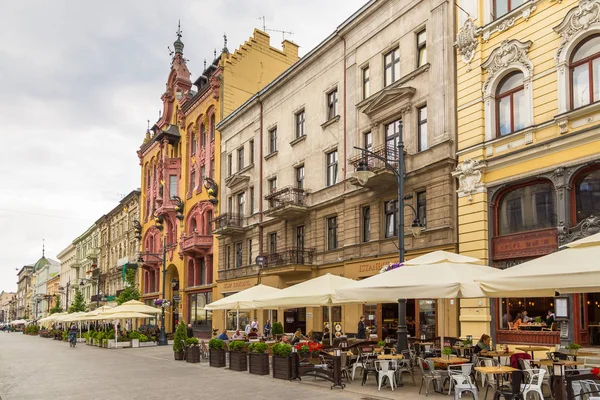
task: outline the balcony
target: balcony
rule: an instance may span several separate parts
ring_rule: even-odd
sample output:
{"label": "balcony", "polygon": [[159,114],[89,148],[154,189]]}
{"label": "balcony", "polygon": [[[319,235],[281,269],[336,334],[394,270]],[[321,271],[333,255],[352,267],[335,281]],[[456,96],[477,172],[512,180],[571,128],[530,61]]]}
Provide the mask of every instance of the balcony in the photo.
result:
{"label": "balcony", "polygon": [[93,248],[87,253],[86,258],[90,260],[96,260],[98,257],[100,253],[100,249],[98,248]]}
{"label": "balcony", "polygon": [[226,236],[233,235],[241,233],[245,231],[247,227],[244,227],[244,220],[243,216],[237,214],[229,213],[224,213],[217,217],[212,220],[213,226],[213,235]]}
{"label": "balcony", "polygon": [[315,261],[315,249],[305,249],[291,248],[281,252],[273,253],[267,255],[267,265],[263,270],[262,275],[277,274],[294,273],[311,272]]}
{"label": "balcony", "polygon": [[213,244],[213,235],[201,235],[195,232],[190,236],[185,236],[181,239],[180,243],[180,247],[183,253],[191,256],[198,255],[203,255],[211,252]]}
{"label": "balcony", "polygon": [[239,278],[247,277],[252,276],[258,276],[259,267],[256,265],[251,265],[249,266],[244,266],[244,267],[221,270],[218,271],[218,281],[224,281]]}
{"label": "balcony", "polygon": [[305,190],[289,186],[265,196],[265,200],[267,200],[269,204],[269,208],[265,212],[265,216],[287,219],[292,219],[300,217],[307,214],[308,208],[306,200],[307,194]]}
{"label": "balcony", "polygon": [[[386,167],[386,163],[372,155],[360,152],[348,159],[348,163],[353,166],[357,170],[360,168],[364,168],[376,174],[363,184],[358,182],[358,179],[354,176],[350,178],[351,183],[356,184],[371,189],[380,187],[387,189],[391,185],[397,185],[397,179],[393,171]],[[369,149],[372,153],[385,159],[389,165],[395,169],[398,167],[398,149],[392,144],[385,144],[377,147],[373,147]]]}

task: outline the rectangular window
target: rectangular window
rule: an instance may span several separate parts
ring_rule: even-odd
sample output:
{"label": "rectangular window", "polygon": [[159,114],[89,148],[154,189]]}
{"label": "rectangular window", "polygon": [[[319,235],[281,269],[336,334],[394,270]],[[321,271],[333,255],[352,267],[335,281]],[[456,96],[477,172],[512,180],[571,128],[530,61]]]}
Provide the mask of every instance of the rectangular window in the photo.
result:
{"label": "rectangular window", "polygon": [[226,267],[227,269],[231,269],[231,247],[232,246],[228,245],[226,247]]}
{"label": "rectangular window", "polygon": [[200,133],[201,147],[205,147],[206,145],[207,139],[206,132],[206,128],[204,124],[201,124],[200,127]]}
{"label": "rectangular window", "polygon": [[269,252],[270,254],[274,254],[277,253],[277,234],[276,232],[273,232],[269,233]]}
{"label": "rectangular window", "polygon": [[554,197],[552,191],[544,191],[536,192],[534,196],[535,200],[535,208],[534,223],[535,229],[540,229],[546,227],[550,221],[554,221],[555,218],[554,213]]}
{"label": "rectangular window", "polygon": [[231,215],[233,212],[233,199],[230,195],[230,197],[228,197],[228,211]]}
{"label": "rectangular window", "polygon": [[203,166],[201,167],[200,182],[200,186],[202,186],[203,182],[203,181],[206,177],[206,173],[205,168],[207,167]]}
{"label": "rectangular window", "polygon": [[386,158],[391,159],[397,159],[397,149],[402,132],[402,120],[397,120],[390,123],[385,126],[386,152]]}
{"label": "rectangular window", "polygon": [[298,226],[296,229],[296,249],[302,251],[304,250],[305,242],[305,227],[303,224],[302,226]]}
{"label": "rectangular window", "polygon": [[327,164],[327,186],[331,186],[337,183],[338,175],[338,155],[337,150],[335,150],[326,154]]}
{"label": "rectangular window", "polygon": [[427,134],[428,136],[427,123],[427,106],[423,106],[418,109],[418,151],[425,151],[428,147],[428,140]]}
{"label": "rectangular window", "polygon": [[337,216],[327,218],[327,250],[333,250],[338,248],[337,221]]}
{"label": "rectangular window", "polygon": [[397,223],[398,213],[397,200],[392,200],[384,203],[384,216],[385,226],[384,237],[388,238],[397,236],[398,228]]}
{"label": "rectangular window", "polygon": [[199,264],[199,269],[198,273],[199,277],[199,283],[200,285],[204,285],[207,283],[206,278],[206,263],[204,258],[201,258]]}
{"label": "rectangular window", "polygon": [[417,200],[417,217],[422,226],[426,226],[426,202],[426,193],[424,190],[423,192],[419,192],[416,194]]}
{"label": "rectangular window", "polygon": [[237,153],[238,171],[242,170],[244,167],[244,148],[242,147],[237,150]]}
{"label": "rectangular window", "polygon": [[254,264],[252,248],[252,239],[248,239],[247,244],[247,252],[248,256],[247,265],[252,265]]}
{"label": "rectangular window", "polygon": [[367,206],[362,208],[362,242],[368,242],[370,239],[370,207]]}
{"label": "rectangular window", "polygon": [[194,190],[196,187],[196,172],[194,171],[192,171],[190,175],[190,192]]}
{"label": "rectangular window", "polygon": [[398,80],[400,76],[400,70],[399,47],[387,53],[384,57],[384,66],[385,70],[384,79],[384,86],[388,86]]}
{"label": "rectangular window", "polygon": [[277,178],[275,177],[268,180],[268,188],[270,193],[272,193],[276,191],[277,189]]}
{"label": "rectangular window", "polygon": [[210,118],[210,138],[212,142],[215,138],[215,116],[213,113]]}
{"label": "rectangular window", "polygon": [[242,242],[239,242],[235,244],[235,268],[239,268],[242,266],[242,262],[243,258],[242,257]]}
{"label": "rectangular window", "polygon": [[369,97],[370,95],[370,71],[368,66],[367,66],[362,69],[362,98],[365,99]]}
{"label": "rectangular window", "polygon": [[250,164],[254,164],[254,140],[250,140],[249,143],[249,162]]}
{"label": "rectangular window", "polygon": [[243,217],[245,212],[245,193],[241,193],[237,195],[237,205],[238,213],[240,217]]}
{"label": "rectangular window", "polygon": [[233,173],[233,167],[232,154],[229,154],[228,157],[227,161],[228,163],[228,176],[231,176]]}
{"label": "rectangular window", "polygon": [[212,293],[210,292],[202,293],[190,294],[188,303],[190,308],[189,314],[190,322],[196,329],[202,332],[209,332],[212,328],[212,311],[204,310],[204,307],[212,302]]}
{"label": "rectangular window", "polygon": [[497,19],[520,6],[528,0],[494,0],[494,19]]}
{"label": "rectangular window", "polygon": [[302,110],[295,115],[296,125],[296,139],[304,136],[305,134],[305,112],[306,111]]}
{"label": "rectangular window", "polygon": [[169,195],[170,199],[178,195],[178,189],[177,184],[178,182],[177,175],[170,175],[169,178]]}
{"label": "rectangular window", "polygon": [[214,179],[215,175],[215,160],[213,159],[211,159],[210,166],[211,164],[210,177],[210,178]]}
{"label": "rectangular window", "polygon": [[304,166],[300,166],[296,168],[296,187],[299,189],[304,189]]}
{"label": "rectangular window", "polygon": [[271,154],[277,151],[277,128],[274,128],[269,131],[269,154]]}
{"label": "rectangular window", "polygon": [[253,215],[254,211],[254,187],[250,187],[249,189],[250,197],[249,202],[250,200],[250,208],[249,206],[250,215]]}
{"label": "rectangular window", "polygon": [[338,94],[337,89],[335,89],[327,94],[327,117],[329,121],[331,119],[338,115],[338,111],[337,107],[338,101]]}
{"label": "rectangular window", "polygon": [[372,134],[370,131],[363,134],[363,148],[370,150],[372,147]]}
{"label": "rectangular window", "polygon": [[426,38],[426,30],[424,29],[418,33],[417,34],[417,67],[419,67],[427,63],[427,59]]}
{"label": "rectangular window", "polygon": [[190,148],[191,155],[194,155],[196,153],[197,141],[196,135],[192,130],[191,139],[191,150]]}

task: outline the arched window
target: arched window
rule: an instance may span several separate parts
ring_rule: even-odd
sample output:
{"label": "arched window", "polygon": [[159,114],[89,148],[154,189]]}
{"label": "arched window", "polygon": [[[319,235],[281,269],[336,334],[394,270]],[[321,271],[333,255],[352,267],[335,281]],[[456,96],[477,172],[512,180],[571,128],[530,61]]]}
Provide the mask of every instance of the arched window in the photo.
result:
{"label": "arched window", "polygon": [[600,169],[597,169],[585,172],[577,177],[574,182],[575,201],[576,223],[578,223],[591,216],[600,216]]}
{"label": "arched window", "polygon": [[524,78],[523,73],[519,71],[510,74],[503,79],[498,86],[496,93],[497,136],[501,137],[525,128],[527,120],[525,109],[525,94],[523,82]]}
{"label": "arched window", "polygon": [[571,88],[571,108],[575,109],[600,100],[600,36],[592,36],[577,46],[572,55],[570,64]]}
{"label": "arched window", "polygon": [[195,130],[191,130],[191,153],[189,154],[193,155],[196,153],[196,149],[197,143],[196,135],[194,131]]}
{"label": "arched window", "polygon": [[555,191],[551,182],[537,182],[523,186],[517,187],[503,194],[499,201],[499,206],[497,212],[497,231],[498,235],[503,235],[548,228],[556,227],[555,202]]}

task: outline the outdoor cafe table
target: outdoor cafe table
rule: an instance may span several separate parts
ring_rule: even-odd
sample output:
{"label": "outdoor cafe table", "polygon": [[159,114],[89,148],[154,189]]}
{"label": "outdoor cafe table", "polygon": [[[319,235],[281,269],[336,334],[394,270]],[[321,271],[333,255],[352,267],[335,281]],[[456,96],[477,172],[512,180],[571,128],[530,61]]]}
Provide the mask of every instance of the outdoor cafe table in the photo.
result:
{"label": "outdoor cafe table", "polygon": [[534,352],[537,351],[544,351],[546,352],[550,350],[550,349],[546,347],[534,346],[524,346],[520,347],[516,347],[516,350],[518,350],[528,353],[526,352],[531,352],[531,356],[533,360],[534,357]]}
{"label": "outdoor cafe table", "polygon": [[460,345],[453,345],[452,348],[459,351],[461,357],[464,357],[465,355],[465,351],[469,350],[469,355],[470,353],[474,347],[475,346],[469,345],[470,346]]}
{"label": "outdoor cafe table", "polygon": [[377,356],[378,361],[379,360],[397,360],[402,359],[404,358],[402,354],[397,355],[389,354],[381,354]]}
{"label": "outdoor cafe table", "polygon": [[[503,377],[503,374],[515,372],[513,371],[518,371],[518,369],[507,366],[493,366],[491,367],[475,367],[475,370],[484,374],[489,374],[500,375],[496,379],[496,392],[499,392],[501,385],[501,381]],[[495,395],[494,398],[498,398]]]}
{"label": "outdoor cafe table", "polygon": [[498,362],[501,363],[501,357],[509,357],[516,353],[510,351],[508,352],[500,351],[502,352],[495,351],[491,351],[483,352],[482,350],[481,355],[482,355],[486,357],[496,357],[498,358]]}
{"label": "outdoor cafe table", "polygon": [[448,365],[449,364],[463,364],[469,362],[470,360],[466,358],[454,357],[452,357],[448,359],[441,357],[428,358],[435,363]]}
{"label": "outdoor cafe table", "polygon": [[554,364],[560,364],[565,366],[566,367],[574,366],[579,365],[584,365],[584,361],[566,361],[568,360],[562,361],[555,361],[547,359],[543,359],[543,360],[532,361],[536,364],[546,366],[551,366]]}
{"label": "outdoor cafe table", "polygon": [[571,353],[562,351],[559,353],[569,356],[573,356],[574,361],[577,361],[577,357],[600,357],[600,353],[582,351],[578,351],[575,353]]}

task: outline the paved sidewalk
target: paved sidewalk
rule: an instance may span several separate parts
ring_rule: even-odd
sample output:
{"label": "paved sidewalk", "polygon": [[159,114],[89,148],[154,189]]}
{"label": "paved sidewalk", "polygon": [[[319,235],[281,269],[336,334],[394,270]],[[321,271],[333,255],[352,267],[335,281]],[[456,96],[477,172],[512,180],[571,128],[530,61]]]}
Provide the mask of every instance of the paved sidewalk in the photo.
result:
{"label": "paved sidewalk", "polygon": [[[193,364],[174,360],[171,346],[147,348],[110,350],[78,344],[77,348],[71,350],[67,343],[16,333],[2,333],[0,335],[0,400],[49,400],[142,399],[146,400],[176,398],[208,398],[212,396],[228,399],[317,399],[321,400],[340,399],[403,399],[410,400],[425,399],[411,383],[393,392],[388,388],[377,391],[374,381],[363,387],[358,379],[346,386],[345,390],[330,390],[330,383],[307,378],[300,382],[288,382],[274,379],[269,376],[257,376],[246,373],[208,367],[207,363]],[[440,393],[429,396],[442,398]]]}

